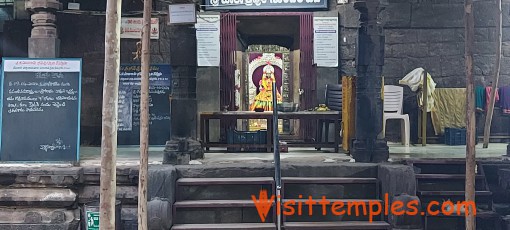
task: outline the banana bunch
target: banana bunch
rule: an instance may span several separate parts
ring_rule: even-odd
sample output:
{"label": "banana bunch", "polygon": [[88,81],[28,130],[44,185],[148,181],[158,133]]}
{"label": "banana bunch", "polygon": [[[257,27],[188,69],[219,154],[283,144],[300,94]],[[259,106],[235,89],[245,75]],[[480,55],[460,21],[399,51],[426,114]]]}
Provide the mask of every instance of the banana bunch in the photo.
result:
{"label": "banana bunch", "polygon": [[319,104],[319,106],[317,107],[315,107],[314,111],[330,111],[330,109],[324,104]]}

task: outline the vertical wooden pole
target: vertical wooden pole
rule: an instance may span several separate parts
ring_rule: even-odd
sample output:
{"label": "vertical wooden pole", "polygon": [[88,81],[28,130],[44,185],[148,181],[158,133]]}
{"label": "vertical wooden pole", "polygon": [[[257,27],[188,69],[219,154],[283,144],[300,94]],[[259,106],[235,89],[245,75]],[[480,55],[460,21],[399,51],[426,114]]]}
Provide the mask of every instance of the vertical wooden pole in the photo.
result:
{"label": "vertical wooden pole", "polygon": [[[465,200],[468,202],[475,202],[475,167],[476,163],[475,148],[475,121],[474,88],[473,65],[473,50],[472,52],[474,41],[474,19],[473,0],[465,0],[465,16],[464,20],[465,24],[465,57],[466,79],[466,102],[467,106],[466,113],[466,124],[467,128],[466,135],[466,167]],[[474,210],[469,210],[469,214],[466,218],[466,230],[476,230],[476,218],[473,214]]]}
{"label": "vertical wooden pole", "polygon": [[423,71],[423,85],[422,92],[423,92],[422,96],[423,106],[421,123],[422,127],[421,129],[422,135],[422,146],[426,146],[427,134],[427,124],[428,104],[428,75],[426,71]]}
{"label": "vertical wooden pole", "polygon": [[140,162],[139,175],[138,198],[138,230],[148,230],[147,213],[147,189],[148,159],[149,137],[149,81],[150,59],[150,34],[151,24],[152,4],[152,0],[144,0],[143,22],[142,39],[141,73],[141,89],[140,91],[141,95],[140,106]]}
{"label": "vertical wooden pole", "polygon": [[487,110],[485,125],[484,132],[483,144],[483,148],[488,148],[490,137],[490,133],[495,101],[495,96],[497,91],[500,72],[501,59],[502,41],[502,0],[497,0],[497,6],[496,13],[497,17],[496,24],[497,31],[496,52],[496,61],[494,66],[493,75],[494,73],[494,78],[492,82],[492,91],[491,91],[489,104]]}
{"label": "vertical wooden pole", "polygon": [[102,116],[102,132],[101,155],[101,169],[100,192],[100,230],[114,230],[116,217],[115,213],[116,191],[116,163],[117,141],[117,126],[118,94],[120,59],[120,37],[121,15],[121,8],[122,0],[108,0],[107,3],[105,33],[105,57],[104,74]]}

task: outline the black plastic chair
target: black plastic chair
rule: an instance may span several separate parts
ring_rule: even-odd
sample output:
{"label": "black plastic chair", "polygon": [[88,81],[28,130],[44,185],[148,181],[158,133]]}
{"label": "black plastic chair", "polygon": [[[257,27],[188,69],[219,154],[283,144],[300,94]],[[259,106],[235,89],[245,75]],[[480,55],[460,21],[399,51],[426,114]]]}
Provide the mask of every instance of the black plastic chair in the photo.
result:
{"label": "black plastic chair", "polygon": [[[342,111],[342,99],[343,95],[342,90],[342,84],[327,84],[325,94],[325,103],[328,108],[333,111]],[[322,143],[322,134],[325,126],[325,138],[324,142],[329,142],[329,128],[332,121],[328,120],[318,120],[317,137],[317,141]],[[340,121],[342,119],[341,114],[339,118]],[[339,133],[334,135],[340,135]],[[321,150],[318,147],[317,150]]]}

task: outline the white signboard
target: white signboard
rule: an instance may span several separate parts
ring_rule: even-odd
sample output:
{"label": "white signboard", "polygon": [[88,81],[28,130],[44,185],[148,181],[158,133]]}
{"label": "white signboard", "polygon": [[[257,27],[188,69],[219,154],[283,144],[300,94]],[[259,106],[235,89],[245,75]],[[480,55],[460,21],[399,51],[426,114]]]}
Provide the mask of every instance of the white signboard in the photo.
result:
{"label": "white signboard", "polygon": [[314,62],[320,67],[338,67],[338,17],[314,17],[314,23],[313,21],[314,31]]}
{"label": "white signboard", "polygon": [[[121,38],[136,39],[142,39],[143,18],[123,18],[125,17],[121,18]],[[152,18],[151,20],[151,24],[150,35],[151,39],[159,39],[159,18]]]}
{"label": "white signboard", "polygon": [[193,24],[196,23],[196,11],[195,4],[173,4],[169,5],[169,23],[172,24],[178,24],[189,23]]}
{"label": "white signboard", "polygon": [[198,66],[220,66],[220,15],[198,15],[197,18],[196,28],[197,48],[197,62]]}

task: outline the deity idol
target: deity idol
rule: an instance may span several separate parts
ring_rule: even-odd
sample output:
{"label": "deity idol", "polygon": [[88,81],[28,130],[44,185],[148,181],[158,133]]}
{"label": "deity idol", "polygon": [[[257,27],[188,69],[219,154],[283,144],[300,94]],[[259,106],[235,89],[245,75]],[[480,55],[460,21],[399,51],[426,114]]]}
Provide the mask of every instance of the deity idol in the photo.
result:
{"label": "deity idol", "polygon": [[[277,82],[274,74],[275,71],[273,65],[267,64],[263,69],[263,74],[262,78],[259,82],[259,92],[254,99],[254,100],[250,107],[250,111],[253,111],[257,108],[261,108],[265,111],[272,111],[273,109],[272,86],[273,82]],[[277,99],[277,103],[282,103],[282,97],[280,93],[276,89]]]}

